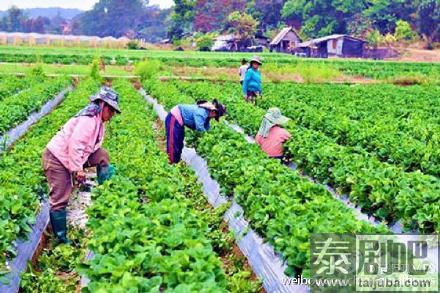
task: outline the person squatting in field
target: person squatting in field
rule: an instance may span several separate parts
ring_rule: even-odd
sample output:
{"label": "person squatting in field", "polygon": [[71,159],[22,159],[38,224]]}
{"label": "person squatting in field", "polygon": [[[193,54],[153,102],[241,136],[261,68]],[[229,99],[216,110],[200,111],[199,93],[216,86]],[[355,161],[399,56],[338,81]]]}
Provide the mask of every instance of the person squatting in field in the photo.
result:
{"label": "person squatting in field", "polygon": [[83,109],[66,123],[51,140],[44,151],[42,157],[43,167],[50,189],[49,197],[50,201],[50,220],[54,234],[60,243],[69,243],[67,235],[67,214],[66,210],[73,188],[85,182],[86,178],[84,168],[93,167],[97,167],[97,178],[99,185],[112,177],[115,171],[109,160],[109,156],[106,150],[101,147],[103,143],[105,135],[105,123],[111,120],[115,113],[120,113],[119,100],[118,94],[108,87],[104,86],[100,90],[96,95],[90,97],[91,103]]}
{"label": "person squatting in field", "polygon": [[256,142],[267,155],[272,158],[279,159],[282,163],[285,159],[283,148],[283,144],[291,138],[291,135],[288,131],[281,127],[282,126],[286,125],[289,119],[281,114],[280,108],[270,108],[265,115],[261,123],[261,125],[255,139]]}
{"label": "person squatting in field", "polygon": [[175,164],[181,160],[181,156],[184,144],[184,128],[185,126],[197,131],[202,132],[208,131],[210,128],[210,119],[215,118],[218,122],[220,118],[226,114],[226,107],[215,99],[211,102],[203,101],[198,101],[196,105],[178,105],[173,108],[167,116],[165,122],[167,143],[166,148],[170,163]]}
{"label": "person squatting in field", "polygon": [[261,73],[259,68],[262,64],[261,60],[258,56],[254,56],[250,61],[250,65],[247,70],[242,85],[243,94],[246,101],[251,102],[255,102],[256,98],[262,95],[262,80]]}

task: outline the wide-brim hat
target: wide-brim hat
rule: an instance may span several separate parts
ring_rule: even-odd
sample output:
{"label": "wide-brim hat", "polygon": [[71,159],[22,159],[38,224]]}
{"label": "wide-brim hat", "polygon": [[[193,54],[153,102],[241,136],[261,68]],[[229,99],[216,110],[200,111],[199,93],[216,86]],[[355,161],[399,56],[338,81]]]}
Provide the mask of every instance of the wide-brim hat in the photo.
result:
{"label": "wide-brim hat", "polygon": [[121,113],[121,110],[119,104],[119,96],[115,91],[110,88],[106,86],[102,87],[101,87],[100,91],[95,95],[90,97],[90,99],[93,103],[93,101],[101,100],[103,101],[114,109],[117,113]]}
{"label": "wide-brim hat", "polygon": [[265,118],[271,122],[271,123],[282,126],[287,124],[289,120],[289,118],[285,116],[282,115],[280,109],[275,107],[274,108],[270,108],[265,115]]}
{"label": "wide-brim hat", "polygon": [[201,107],[208,110],[217,112],[216,113],[216,116],[215,118],[218,122],[220,118],[226,114],[226,107],[222,104],[220,103],[215,99],[214,98],[212,102],[206,102],[199,104],[199,107]]}
{"label": "wide-brim hat", "polygon": [[254,56],[250,61],[250,63],[254,63],[253,62],[260,64],[258,65],[263,65],[261,58],[258,56]]}

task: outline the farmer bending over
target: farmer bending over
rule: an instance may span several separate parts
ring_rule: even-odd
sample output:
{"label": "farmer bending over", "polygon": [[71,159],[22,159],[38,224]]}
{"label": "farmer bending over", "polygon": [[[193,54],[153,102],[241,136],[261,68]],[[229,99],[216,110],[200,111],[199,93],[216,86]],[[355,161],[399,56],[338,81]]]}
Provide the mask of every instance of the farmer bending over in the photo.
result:
{"label": "farmer bending over", "polygon": [[184,143],[184,127],[186,126],[191,129],[203,132],[210,130],[210,119],[215,118],[218,122],[220,117],[225,115],[226,110],[225,106],[221,104],[215,99],[211,102],[203,101],[198,101],[196,105],[178,105],[173,108],[167,116],[165,121],[167,144],[167,151],[170,163],[174,164],[180,162]]}
{"label": "farmer bending over", "polygon": [[250,62],[250,66],[246,72],[246,74],[242,86],[243,93],[246,101],[251,102],[255,102],[256,97],[262,95],[262,81],[261,74],[259,68],[262,64],[262,62],[258,56],[254,56]]}
{"label": "farmer bending over", "polygon": [[120,113],[119,102],[119,97],[113,90],[107,87],[102,87],[100,91],[95,95],[90,97],[91,103],[67,122],[51,140],[44,151],[43,156],[43,168],[49,184],[50,190],[50,221],[55,235],[61,243],[69,243],[67,236],[67,231],[66,210],[73,187],[81,184],[85,182],[85,175],[84,168],[96,166],[98,183],[101,184],[105,181],[111,178],[114,173],[114,168],[110,165],[107,151],[101,147],[105,134],[105,122],[110,121],[113,116],[116,112]]}
{"label": "farmer bending over", "polygon": [[289,119],[281,114],[280,110],[277,108],[270,108],[265,115],[263,119],[259,130],[255,139],[258,145],[259,144],[261,148],[269,157],[281,160],[282,163],[284,159],[283,144],[292,137],[288,131],[281,127],[282,126],[286,125]]}

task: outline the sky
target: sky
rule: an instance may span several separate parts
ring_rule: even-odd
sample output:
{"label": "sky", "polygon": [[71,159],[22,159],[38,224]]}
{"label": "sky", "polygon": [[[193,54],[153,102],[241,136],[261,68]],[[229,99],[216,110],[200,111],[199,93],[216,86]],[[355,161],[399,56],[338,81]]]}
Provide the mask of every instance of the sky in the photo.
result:
{"label": "sky", "polygon": [[[0,10],[6,10],[13,5],[15,5],[21,8],[51,7],[76,8],[84,10],[90,10],[93,6],[99,0],[0,0]],[[150,0],[150,4],[158,4],[163,8],[167,8],[173,5],[173,0]]]}

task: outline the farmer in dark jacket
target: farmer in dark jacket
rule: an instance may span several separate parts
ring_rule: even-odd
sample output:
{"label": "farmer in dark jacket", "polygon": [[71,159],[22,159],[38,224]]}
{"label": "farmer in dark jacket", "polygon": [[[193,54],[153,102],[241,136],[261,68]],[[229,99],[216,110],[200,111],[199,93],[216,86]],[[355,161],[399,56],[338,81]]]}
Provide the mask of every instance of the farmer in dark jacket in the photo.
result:
{"label": "farmer in dark jacket", "polygon": [[212,102],[200,101],[195,105],[178,105],[173,108],[168,115],[165,120],[167,144],[167,151],[170,163],[174,164],[180,161],[184,143],[184,127],[186,126],[192,129],[200,132],[204,132],[210,130],[210,121],[213,117],[218,121],[221,116],[224,116],[226,110],[225,106],[221,104],[215,99]]}
{"label": "farmer in dark jacket", "polygon": [[259,68],[262,64],[261,60],[258,56],[254,56],[250,62],[250,66],[246,73],[242,86],[243,94],[246,101],[254,102],[257,96],[262,96],[262,81],[261,74]]}

